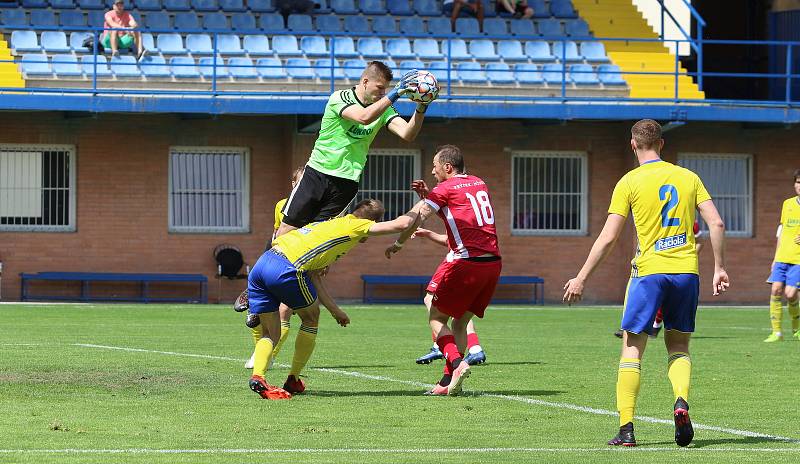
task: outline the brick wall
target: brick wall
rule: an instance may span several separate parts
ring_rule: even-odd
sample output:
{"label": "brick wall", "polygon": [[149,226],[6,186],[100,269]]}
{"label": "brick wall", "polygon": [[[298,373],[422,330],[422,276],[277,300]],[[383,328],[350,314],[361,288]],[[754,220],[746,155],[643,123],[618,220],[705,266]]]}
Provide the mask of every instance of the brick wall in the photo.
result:
{"label": "brick wall", "polygon": [[[100,114],[95,117],[66,117],[60,113],[17,113],[0,113],[0,124],[4,129],[0,143],[75,144],[77,153],[77,231],[73,233],[30,233],[0,232],[0,259],[3,263],[2,300],[19,299],[19,273],[49,270],[202,273],[208,276],[211,301],[218,295],[212,249],[221,242],[239,245],[249,263],[254,264],[271,232],[273,204],[286,194],[292,169],[306,159],[316,136],[296,135],[293,116],[193,118],[165,115]],[[611,191],[618,178],[635,165],[628,143],[630,122],[531,123],[513,120],[430,120],[414,144],[407,144],[385,130],[375,141],[374,148],[419,148],[422,153],[422,171],[431,183],[430,161],[437,145],[451,142],[464,148],[469,171],[482,177],[491,189],[506,274],[536,274],[546,279],[546,299],[560,300],[562,284],[577,272],[604,222]],[[799,130],[770,127],[744,127],[738,124],[692,123],[666,134],[665,160],[675,161],[678,152],[745,153],[754,154],[754,237],[729,240],[727,258],[734,289],[724,297],[712,300],[709,289],[713,263],[710,248],[701,255],[702,301],[765,303],[768,287],[764,284],[775,247],[774,233],[782,200],[792,195],[791,172],[800,166],[794,148]],[[168,147],[177,145],[200,146],[246,146],[251,151],[251,232],[242,234],[176,234],[167,232]],[[580,237],[510,236],[510,159],[512,150],[572,150],[586,152],[589,157],[589,236]],[[336,264],[330,275],[330,287],[336,297],[352,299],[361,297],[361,273],[431,274],[446,250],[426,242],[413,244],[387,263],[381,252],[393,238],[372,238]],[[612,254],[590,281],[586,294],[587,301],[621,302],[635,242],[633,231],[629,225]],[[244,286],[244,281],[220,281],[223,301],[232,300]],[[437,222],[432,228],[442,230]]]}

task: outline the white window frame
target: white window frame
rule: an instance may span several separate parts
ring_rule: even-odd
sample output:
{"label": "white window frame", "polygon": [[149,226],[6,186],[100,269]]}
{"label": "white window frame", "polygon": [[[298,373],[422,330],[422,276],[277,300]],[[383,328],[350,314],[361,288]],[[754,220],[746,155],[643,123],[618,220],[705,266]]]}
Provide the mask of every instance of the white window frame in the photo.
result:
{"label": "white window frame", "polygon": [[[739,197],[746,196],[745,207],[746,207],[745,230],[741,230],[733,231],[728,229],[724,215],[722,218],[726,223],[726,228],[725,235],[731,237],[753,237],[753,221],[754,217],[753,210],[754,205],[753,186],[753,158],[752,154],[740,153],[709,153],[687,152],[682,152],[678,154],[678,164],[682,166],[681,161],[687,158],[698,159],[731,159],[746,160],[747,164],[747,191],[745,195],[738,195]],[[711,195],[712,200],[718,197],[730,197],[730,195],[716,195],[704,181],[704,184]],[[707,231],[707,226],[700,216],[698,211],[697,217],[701,225],[701,230]],[[719,204],[715,205],[719,208]]]}
{"label": "white window frame", "polygon": [[[421,155],[420,150],[412,149],[370,149],[367,158],[367,166],[377,158],[384,156],[413,156],[413,165],[412,174],[413,180],[420,179],[420,174],[421,170],[420,161]],[[360,190],[356,198],[371,198],[380,197],[379,193],[396,193],[409,194],[410,191],[416,198],[416,194],[411,191],[411,184],[402,187],[398,189],[378,189]],[[364,181],[364,170],[361,181]],[[403,211],[397,214],[402,214],[408,211]],[[355,199],[351,207],[355,205]],[[428,186],[431,188],[434,186]]]}
{"label": "white window frame", "polygon": [[[192,234],[201,233],[248,233],[250,229],[250,151],[248,147],[216,146],[205,146],[201,147],[191,146],[170,146],[168,154],[168,188],[167,192],[168,214],[168,232],[173,233],[187,233]],[[242,213],[242,227],[179,226],[175,224],[173,219],[174,208],[172,199],[173,189],[173,154],[242,154],[242,202],[240,206]]]}
{"label": "white window frame", "polygon": [[18,225],[6,224],[0,224],[0,231],[5,231],[24,232],[28,231],[45,232],[76,232],[77,187],[76,158],[77,157],[75,145],[24,144],[0,144],[0,151],[5,152],[38,152],[38,153],[50,151],[61,152],[67,152],[69,159],[68,167],[69,171],[69,202],[68,223],[65,225],[45,225],[23,224]]}
{"label": "white window frame", "polygon": [[[584,236],[588,234],[588,158],[587,152],[577,151],[511,151],[510,213],[509,224],[512,235],[523,236]],[[581,177],[580,182],[581,189],[580,196],[580,227],[576,229],[523,229],[514,227],[514,219],[516,215],[515,206],[515,188],[516,172],[515,161],[519,158],[576,158],[580,160]]]}

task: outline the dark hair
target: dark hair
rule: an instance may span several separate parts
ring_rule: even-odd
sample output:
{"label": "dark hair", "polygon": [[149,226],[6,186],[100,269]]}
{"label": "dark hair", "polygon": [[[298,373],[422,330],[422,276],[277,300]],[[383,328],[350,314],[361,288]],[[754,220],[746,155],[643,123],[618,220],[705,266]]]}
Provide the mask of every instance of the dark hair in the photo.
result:
{"label": "dark hair", "polygon": [[794,179],[796,183],[799,177],[800,179],[800,169],[798,169],[794,171]]}
{"label": "dark hair", "polygon": [[367,74],[384,78],[387,82],[391,82],[393,79],[393,74],[391,70],[387,65],[380,61],[375,60],[368,63],[361,77],[363,78]]}
{"label": "dark hair", "polygon": [[356,205],[352,214],[359,218],[372,220],[376,222],[380,221],[384,217],[385,209],[381,201],[374,199],[364,199]]}
{"label": "dark hair", "polygon": [[465,171],[465,163],[460,149],[454,145],[444,145],[437,148],[436,152],[439,157],[439,162],[442,164],[448,163],[452,165],[457,174],[463,174]]}
{"label": "dark hair", "polygon": [[631,130],[631,134],[632,138],[640,149],[646,149],[644,150],[655,148],[662,136],[662,131],[659,123],[651,119],[643,119],[634,124]]}

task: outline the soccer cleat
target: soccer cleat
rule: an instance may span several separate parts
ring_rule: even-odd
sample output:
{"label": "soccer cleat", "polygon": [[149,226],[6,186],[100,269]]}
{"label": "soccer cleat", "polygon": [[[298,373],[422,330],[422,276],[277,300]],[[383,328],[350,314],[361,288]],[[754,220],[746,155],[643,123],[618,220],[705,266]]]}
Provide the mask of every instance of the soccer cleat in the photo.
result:
{"label": "soccer cleat", "polygon": [[767,338],[763,340],[763,342],[768,343],[783,341],[783,335],[778,333],[772,332]]}
{"label": "soccer cleat", "polygon": [[688,413],[689,407],[687,402],[682,397],[678,397],[675,403],[674,408],[675,437],[675,441],[678,446],[685,447],[691,443],[694,435],[692,424]]}
{"label": "soccer cleat", "polygon": [[246,288],[237,298],[235,302],[233,307],[234,311],[239,312],[243,312],[249,309],[249,304],[248,291]]}
{"label": "soccer cleat", "polygon": [[470,365],[462,361],[458,366],[452,373],[452,379],[450,383],[447,387],[447,394],[450,396],[455,396],[461,393],[463,381],[470,376]]}
{"label": "soccer cleat", "polygon": [[616,338],[623,338],[623,330],[621,329],[618,330],[614,332],[614,336],[618,337]]}
{"label": "soccer cleat", "polygon": [[254,366],[255,352],[254,352],[249,359],[245,364],[245,369],[252,369]]}
{"label": "soccer cleat", "polygon": [[441,359],[444,357],[442,353],[438,347],[432,347],[430,352],[416,359],[416,364],[429,364],[435,360]]}
{"label": "soccer cleat", "polygon": [[424,395],[431,396],[447,396],[448,394],[448,388],[447,386],[443,386],[437,383],[431,390],[425,392]]}
{"label": "soccer cleat", "polygon": [[620,427],[617,435],[606,443],[609,445],[616,446],[632,447],[636,446],[636,439],[635,441],[633,422],[628,422],[628,423]]}
{"label": "soccer cleat", "polygon": [[486,360],[485,352],[482,350],[475,353],[469,353],[462,359],[471,366],[484,363]]}
{"label": "soccer cleat", "polygon": [[291,394],[284,389],[270,385],[260,376],[254,375],[250,378],[249,383],[250,389],[259,394],[264,399],[276,400],[291,399]]}
{"label": "soccer cleat", "polygon": [[260,319],[258,314],[254,314],[248,313],[245,323],[247,327],[252,329],[260,325]]}
{"label": "soccer cleat", "polygon": [[303,381],[297,377],[293,375],[289,375],[286,380],[284,384],[283,389],[293,395],[301,393],[305,391],[305,385]]}

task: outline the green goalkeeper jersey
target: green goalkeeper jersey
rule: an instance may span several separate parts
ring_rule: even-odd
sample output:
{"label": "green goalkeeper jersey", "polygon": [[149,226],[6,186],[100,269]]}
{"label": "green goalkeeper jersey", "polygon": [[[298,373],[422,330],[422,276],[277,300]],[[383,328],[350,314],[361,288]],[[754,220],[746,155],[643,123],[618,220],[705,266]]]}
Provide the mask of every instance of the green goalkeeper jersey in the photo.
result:
{"label": "green goalkeeper jersey", "polygon": [[358,104],[364,107],[368,106],[359,100],[354,87],[334,92],[329,98],[323,116],[319,136],[314,145],[308,164],[311,168],[328,175],[348,179],[358,182],[365,165],[370,145],[381,128],[399,115],[392,106],[388,107],[380,117],[370,124],[363,125],[342,117],[342,113],[347,107]]}

